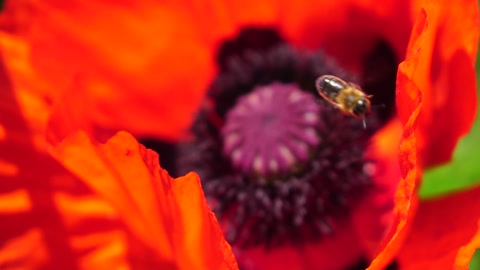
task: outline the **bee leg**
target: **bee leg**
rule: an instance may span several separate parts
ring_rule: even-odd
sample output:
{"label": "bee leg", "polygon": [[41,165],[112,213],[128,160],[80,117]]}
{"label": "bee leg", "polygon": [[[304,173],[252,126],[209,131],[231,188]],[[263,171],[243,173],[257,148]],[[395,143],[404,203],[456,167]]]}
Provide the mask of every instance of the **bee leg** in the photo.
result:
{"label": "bee leg", "polygon": [[362,120],[364,129],[366,129],[366,124],[365,117],[363,117]]}

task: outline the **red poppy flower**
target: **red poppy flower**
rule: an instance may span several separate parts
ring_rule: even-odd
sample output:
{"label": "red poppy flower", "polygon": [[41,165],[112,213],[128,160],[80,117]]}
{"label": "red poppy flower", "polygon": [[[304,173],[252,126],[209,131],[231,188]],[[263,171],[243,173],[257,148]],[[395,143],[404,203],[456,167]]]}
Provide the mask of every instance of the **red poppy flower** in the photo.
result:
{"label": "red poppy flower", "polygon": [[[455,198],[420,205],[418,212],[431,219],[426,221],[416,214],[417,200],[415,190],[424,168],[447,161],[459,137],[468,132],[476,109],[474,62],[478,36],[478,9],[476,1],[398,2],[352,1],[274,1],[216,1],[186,4],[152,1],[104,1],[96,3],[24,0],[8,2],[4,18],[9,32],[26,44],[35,75],[35,87],[41,86],[53,109],[49,116],[48,134],[50,142],[56,143],[80,127],[100,140],[118,129],[126,129],[138,136],[155,138],[143,142],[161,151],[162,165],[175,175],[194,170],[201,175],[206,194],[217,209],[227,237],[234,246],[238,261],[245,268],[299,269],[340,269],[348,267],[365,268],[372,259],[371,269],[414,267],[409,247],[421,246],[415,237],[424,224],[446,225],[430,205],[455,203]],[[384,109],[373,109],[365,131],[358,120],[343,115],[314,98],[314,78],[324,74],[332,74],[360,84],[367,93],[374,95],[372,102],[386,105]],[[430,265],[440,265],[447,269],[465,262],[462,258],[476,242],[466,243],[475,232],[461,230],[458,237],[453,234],[445,252],[436,252],[436,246],[431,247]],[[176,145],[160,143],[159,139],[181,141]],[[12,74],[15,69],[13,59],[6,59]],[[20,75],[18,86],[30,80]],[[468,192],[456,200],[472,198]],[[189,129],[190,137],[181,136]]]}
{"label": "red poppy flower", "polygon": [[238,269],[229,244],[225,241],[215,217],[206,204],[198,176],[193,173],[173,180],[159,165],[157,154],[141,145],[128,133],[120,132],[103,145],[93,141],[83,132],[78,133],[47,152],[43,143],[35,143],[28,124],[23,117],[21,108],[27,106],[34,110],[36,104],[42,104],[41,96],[30,96],[20,88],[15,94],[2,66],[0,73],[0,180],[0,213],[1,221],[0,268],[5,269],[178,269]]}

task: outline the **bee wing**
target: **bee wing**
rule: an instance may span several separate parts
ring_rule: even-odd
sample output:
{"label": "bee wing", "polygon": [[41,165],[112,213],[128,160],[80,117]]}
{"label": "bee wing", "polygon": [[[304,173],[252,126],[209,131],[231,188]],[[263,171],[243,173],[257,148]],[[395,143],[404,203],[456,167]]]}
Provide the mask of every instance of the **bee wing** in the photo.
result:
{"label": "bee wing", "polygon": [[320,91],[319,90],[319,94],[323,99],[324,100],[331,104],[335,107],[343,111],[344,109],[344,107],[340,104],[333,100],[324,93]]}
{"label": "bee wing", "polygon": [[363,91],[361,87],[358,85],[354,83],[350,82],[348,84],[352,87],[361,91]]}

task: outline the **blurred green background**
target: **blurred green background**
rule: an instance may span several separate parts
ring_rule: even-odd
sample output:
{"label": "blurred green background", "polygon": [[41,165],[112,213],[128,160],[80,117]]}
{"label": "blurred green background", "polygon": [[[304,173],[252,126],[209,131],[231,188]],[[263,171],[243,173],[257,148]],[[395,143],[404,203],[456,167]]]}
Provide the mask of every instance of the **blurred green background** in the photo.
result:
{"label": "blurred green background", "polygon": [[[480,118],[477,113],[476,120],[469,134],[461,139],[454,152],[452,161],[445,165],[431,169],[425,172],[420,191],[420,195],[422,199],[426,199],[443,195],[454,192],[460,191],[475,185],[480,185],[480,126]],[[479,248],[470,264],[470,270],[480,270],[480,249]],[[477,81],[480,81],[480,58],[477,54],[477,63],[476,67],[477,73]],[[477,91],[479,94],[477,98],[480,104],[480,89],[477,84]]]}

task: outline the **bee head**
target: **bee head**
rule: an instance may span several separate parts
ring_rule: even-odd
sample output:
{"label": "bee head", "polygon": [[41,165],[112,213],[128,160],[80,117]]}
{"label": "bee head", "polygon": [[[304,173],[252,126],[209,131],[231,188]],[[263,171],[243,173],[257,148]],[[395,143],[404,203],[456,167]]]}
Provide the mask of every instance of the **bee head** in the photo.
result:
{"label": "bee head", "polygon": [[361,99],[357,100],[354,107],[352,111],[354,115],[358,117],[362,117],[366,116],[369,112],[370,108],[370,102],[366,99]]}

